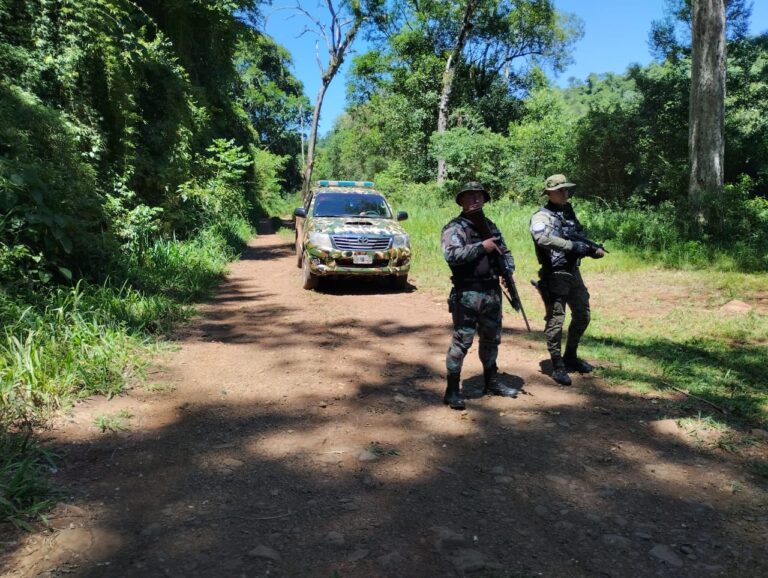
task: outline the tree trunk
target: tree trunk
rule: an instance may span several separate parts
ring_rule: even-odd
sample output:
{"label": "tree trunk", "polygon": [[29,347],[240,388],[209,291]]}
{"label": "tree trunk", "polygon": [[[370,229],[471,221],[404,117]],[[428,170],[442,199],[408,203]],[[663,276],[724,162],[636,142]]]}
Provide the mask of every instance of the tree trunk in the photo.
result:
{"label": "tree trunk", "polygon": [[313,115],[310,133],[308,140],[307,149],[306,162],[304,167],[302,196],[305,200],[309,192],[313,169],[314,161],[314,149],[316,144],[320,113],[326,90],[330,81],[326,82],[324,77],[317,95]]}
{"label": "tree trunk", "polygon": [[689,116],[689,155],[690,161],[689,200],[699,223],[703,225],[706,221],[705,208],[707,195],[721,193],[724,182],[724,131],[726,59],[725,18],[724,0],[694,0],[692,26],[692,63]]}
{"label": "tree trunk", "polygon": [[314,160],[314,151],[316,143],[320,112],[326,90],[343,63],[346,52],[354,40],[362,23],[362,19],[355,19],[342,38],[340,36],[342,25],[337,14],[332,9],[332,4],[328,2],[333,20],[335,33],[329,46],[330,58],[327,70],[323,72],[321,64],[321,86],[318,93],[314,110],[312,124],[308,142],[307,156],[303,174],[302,196],[305,200],[310,189]]}
{"label": "tree trunk", "polygon": [[[461,28],[458,34],[452,51],[447,61],[442,81],[442,90],[439,104],[438,113],[437,134],[443,134],[447,129],[449,110],[449,102],[453,87],[455,72],[472,25],[471,21],[475,11],[479,3],[479,0],[469,0],[465,10]],[[445,159],[438,159],[437,174],[437,181],[439,185],[444,182],[446,175]]]}

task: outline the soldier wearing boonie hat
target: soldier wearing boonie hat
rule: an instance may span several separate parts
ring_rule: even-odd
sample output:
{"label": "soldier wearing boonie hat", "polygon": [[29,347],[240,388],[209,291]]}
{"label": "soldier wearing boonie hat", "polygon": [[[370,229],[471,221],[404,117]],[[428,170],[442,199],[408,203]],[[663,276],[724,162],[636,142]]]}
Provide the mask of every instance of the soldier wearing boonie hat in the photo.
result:
{"label": "soldier wearing boonie hat", "polygon": [[[569,182],[563,174],[554,174],[546,179],[542,193],[548,195],[548,202],[531,217],[530,230],[534,242],[537,258],[540,264],[538,288],[545,305],[545,332],[548,350],[553,366],[552,378],[559,384],[571,385],[570,372],[587,373],[593,371],[593,366],[577,356],[579,342],[590,321],[590,296],[581,276],[580,269],[581,258],[586,257],[600,258],[604,256],[604,250],[570,238],[574,235],[581,237],[583,229],[568,198],[575,184]],[[571,320],[567,334],[565,351],[561,356],[561,344],[567,304],[571,311]]]}
{"label": "soldier wearing boonie hat", "polygon": [[[456,203],[462,207],[462,213],[445,225],[442,231],[441,240],[443,254],[452,272],[453,289],[449,298],[449,310],[452,314],[454,329],[451,343],[446,357],[447,383],[444,402],[453,409],[465,409],[464,397],[460,390],[460,376],[464,359],[477,333],[479,337],[479,356],[484,369],[485,392],[508,397],[516,397],[520,390],[500,383],[497,377],[497,358],[502,329],[502,303],[497,260],[489,256],[493,252],[498,252],[500,257],[506,260],[510,269],[514,271],[514,260],[497,226],[483,215],[482,206],[491,199],[489,192],[478,182],[468,182],[455,195]],[[484,240],[478,225],[491,235]]]}

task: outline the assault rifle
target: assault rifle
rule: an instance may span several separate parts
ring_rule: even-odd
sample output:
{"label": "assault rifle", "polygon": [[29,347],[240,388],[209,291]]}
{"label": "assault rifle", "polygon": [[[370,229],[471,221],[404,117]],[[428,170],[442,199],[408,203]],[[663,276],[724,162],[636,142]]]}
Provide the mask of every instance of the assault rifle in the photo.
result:
{"label": "assault rifle", "polygon": [[[520,312],[524,320],[528,332],[532,332],[513,277],[513,273],[509,264],[502,254],[495,251],[490,254],[490,258],[495,260],[499,268],[500,274],[509,293],[502,291],[504,295],[514,310]],[[463,214],[473,223],[473,224],[484,240],[494,237],[489,228],[482,209]]]}
{"label": "assault rifle", "polygon": [[601,244],[597,243],[578,233],[574,232],[570,232],[568,235],[569,240],[583,243],[589,247],[594,250],[601,249],[606,253],[610,252]]}

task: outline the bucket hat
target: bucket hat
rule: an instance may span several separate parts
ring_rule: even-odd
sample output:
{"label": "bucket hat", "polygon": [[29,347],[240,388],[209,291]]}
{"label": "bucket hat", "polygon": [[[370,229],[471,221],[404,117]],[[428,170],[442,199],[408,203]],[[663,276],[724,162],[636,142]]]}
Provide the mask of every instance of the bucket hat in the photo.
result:
{"label": "bucket hat", "polygon": [[566,177],[562,174],[554,174],[546,179],[544,189],[542,193],[550,191],[558,190],[562,188],[571,188],[577,186],[573,183],[568,182]]}
{"label": "bucket hat", "polygon": [[478,191],[482,191],[484,195],[485,202],[489,202],[491,199],[490,194],[486,190],[481,183],[474,181],[464,184],[463,186],[458,192],[455,197],[456,204],[460,204],[459,200],[461,196],[464,192]]}

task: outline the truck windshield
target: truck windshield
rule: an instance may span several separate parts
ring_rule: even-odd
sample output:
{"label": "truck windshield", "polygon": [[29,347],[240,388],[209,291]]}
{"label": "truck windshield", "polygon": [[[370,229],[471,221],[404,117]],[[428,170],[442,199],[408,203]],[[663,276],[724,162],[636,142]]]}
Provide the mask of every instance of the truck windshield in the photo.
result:
{"label": "truck windshield", "polygon": [[388,205],[382,196],[374,194],[350,193],[338,193],[329,192],[316,194],[314,202],[313,217],[343,217],[364,216],[378,218],[392,218]]}

